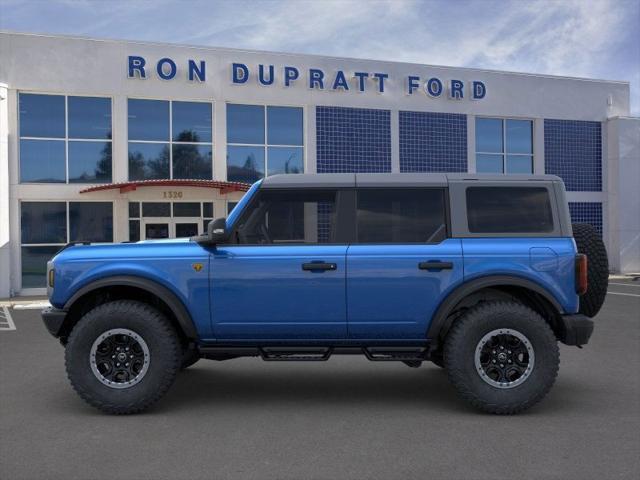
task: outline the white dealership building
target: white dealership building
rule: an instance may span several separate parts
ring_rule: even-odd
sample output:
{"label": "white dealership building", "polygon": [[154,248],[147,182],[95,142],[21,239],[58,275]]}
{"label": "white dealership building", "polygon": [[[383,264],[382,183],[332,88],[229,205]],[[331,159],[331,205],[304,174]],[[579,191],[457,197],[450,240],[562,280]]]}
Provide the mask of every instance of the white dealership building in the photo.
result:
{"label": "white dealership building", "polygon": [[591,223],[601,232],[608,249],[612,272],[639,272],[640,262],[640,119],[630,117],[630,84],[624,82],[355,59],[126,41],[104,40],[0,32],[0,297],[44,293],[46,260],[69,241],[118,242],[191,235],[202,232],[209,219],[225,216],[242,195],[247,184],[269,174],[307,172],[426,172],[546,173],[559,175],[566,183],[573,221]]}

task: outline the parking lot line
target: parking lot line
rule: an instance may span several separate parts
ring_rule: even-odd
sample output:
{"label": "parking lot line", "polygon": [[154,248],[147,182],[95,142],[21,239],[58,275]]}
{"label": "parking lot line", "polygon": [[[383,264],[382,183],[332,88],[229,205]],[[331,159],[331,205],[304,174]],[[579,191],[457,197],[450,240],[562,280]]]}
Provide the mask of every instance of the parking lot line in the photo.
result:
{"label": "parking lot line", "polygon": [[625,283],[621,283],[609,282],[609,285],[618,285],[623,286],[640,288],[640,284],[636,285],[636,284]]}
{"label": "parking lot line", "polygon": [[0,330],[7,331],[16,330],[15,323],[14,323],[8,308],[5,305],[0,308]]}
{"label": "parking lot line", "polygon": [[607,292],[607,294],[624,296],[639,297],[640,297],[640,294],[621,293],[619,292]]}

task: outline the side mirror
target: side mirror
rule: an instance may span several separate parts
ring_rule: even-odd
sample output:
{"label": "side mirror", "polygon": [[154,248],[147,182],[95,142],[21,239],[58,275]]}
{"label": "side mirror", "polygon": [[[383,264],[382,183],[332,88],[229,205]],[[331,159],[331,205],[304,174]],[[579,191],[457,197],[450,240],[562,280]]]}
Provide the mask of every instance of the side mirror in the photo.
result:
{"label": "side mirror", "polygon": [[209,222],[207,231],[208,235],[208,241],[212,244],[218,244],[225,243],[228,238],[229,234],[226,227],[226,218],[219,218]]}

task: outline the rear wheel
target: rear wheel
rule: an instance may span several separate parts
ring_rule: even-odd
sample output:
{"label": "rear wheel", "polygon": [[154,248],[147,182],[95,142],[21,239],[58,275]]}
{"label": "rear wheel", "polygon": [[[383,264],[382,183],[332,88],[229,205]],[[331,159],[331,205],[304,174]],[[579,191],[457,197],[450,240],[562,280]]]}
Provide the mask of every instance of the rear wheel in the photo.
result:
{"label": "rear wheel", "polygon": [[177,335],[172,325],[161,312],[144,303],[128,300],[121,300],[103,304],[86,313],[74,327],[66,345],[65,360],[68,377],[74,389],[89,404],[107,413],[118,414],[136,413],[145,410],[162,397],[174,381],[182,359],[182,353]]}
{"label": "rear wheel", "polygon": [[518,302],[485,302],[471,309],[458,319],[447,336],[445,342],[444,361],[450,381],[462,396],[475,407],[490,413],[501,414],[514,414],[525,410],[541,400],[551,388],[557,375],[559,364],[559,351],[556,339],[551,329],[544,319],[534,311]]}
{"label": "rear wheel", "polygon": [[594,317],[600,310],[605,300],[608,286],[608,275],[609,273],[608,258],[605,246],[600,236],[592,225],[581,223],[576,223],[572,225],[573,234],[576,244],[578,252],[587,255],[587,263],[588,285],[587,291],[580,298],[580,303],[579,312],[589,317]]}

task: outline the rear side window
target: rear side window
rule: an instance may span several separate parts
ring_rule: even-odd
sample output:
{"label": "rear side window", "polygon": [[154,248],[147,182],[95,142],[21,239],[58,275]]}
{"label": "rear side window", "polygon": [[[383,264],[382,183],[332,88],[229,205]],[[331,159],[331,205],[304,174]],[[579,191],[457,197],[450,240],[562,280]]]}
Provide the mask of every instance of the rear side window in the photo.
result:
{"label": "rear side window", "polygon": [[554,228],[553,219],[549,194],[546,188],[538,187],[469,187],[466,191],[466,200],[469,231],[473,233],[541,233],[552,232]]}
{"label": "rear side window", "polygon": [[446,238],[446,222],[444,189],[380,189],[372,190],[362,189],[357,192],[357,242],[362,243],[438,243]]}

